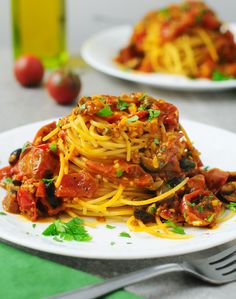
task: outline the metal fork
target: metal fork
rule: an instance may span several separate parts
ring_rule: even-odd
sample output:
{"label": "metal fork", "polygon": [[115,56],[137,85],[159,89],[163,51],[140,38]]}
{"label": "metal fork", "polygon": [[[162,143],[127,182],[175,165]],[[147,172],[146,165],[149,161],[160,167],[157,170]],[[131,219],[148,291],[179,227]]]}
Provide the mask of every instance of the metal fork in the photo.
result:
{"label": "metal fork", "polygon": [[206,282],[216,285],[226,284],[236,280],[236,245],[235,245],[209,257],[186,261],[179,263],[172,263],[156,266],[154,266],[119,276],[94,285],[51,297],[49,299],[91,299],[96,298],[132,284],[164,274],[171,272],[186,272]]}

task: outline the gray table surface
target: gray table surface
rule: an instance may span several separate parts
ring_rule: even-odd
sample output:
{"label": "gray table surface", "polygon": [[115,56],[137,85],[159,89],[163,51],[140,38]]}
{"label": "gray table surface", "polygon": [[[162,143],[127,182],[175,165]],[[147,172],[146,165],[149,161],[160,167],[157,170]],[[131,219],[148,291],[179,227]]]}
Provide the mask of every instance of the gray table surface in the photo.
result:
{"label": "gray table surface", "polygon": [[[151,95],[165,99],[175,104],[179,108],[181,117],[187,119],[198,121],[226,129],[236,133],[236,90],[206,93],[196,92],[186,92],[162,90],[109,77],[90,68],[80,70],[82,82],[82,88],[81,95],[90,95],[104,93],[117,95],[123,92],[146,91]],[[19,86],[13,77],[12,68],[12,60],[10,50],[0,50],[0,132],[5,131],[18,126],[45,119],[63,116],[70,112],[71,107],[65,107],[56,105],[47,94],[46,90],[42,88],[32,89],[26,89]],[[218,287],[213,287],[192,278],[184,274],[171,274],[143,282],[127,288],[129,290],[150,299],[159,298],[157,299],[190,298],[195,299],[200,298],[213,299],[224,298],[231,299],[235,298],[236,283]],[[187,257],[183,256],[168,258],[139,260],[121,261],[107,261],[87,259],[82,259],[58,256],[22,248],[32,254],[76,268],[105,278],[120,274],[125,273],[151,265],[182,260]],[[195,258],[197,254],[187,255],[188,258]]]}

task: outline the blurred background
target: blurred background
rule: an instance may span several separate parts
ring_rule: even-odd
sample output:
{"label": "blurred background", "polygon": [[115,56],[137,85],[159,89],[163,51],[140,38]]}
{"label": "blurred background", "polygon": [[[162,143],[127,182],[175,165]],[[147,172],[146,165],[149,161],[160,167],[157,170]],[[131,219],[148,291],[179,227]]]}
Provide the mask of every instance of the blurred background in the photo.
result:
{"label": "blurred background", "polygon": [[[67,32],[67,46],[69,53],[74,54],[78,53],[83,42],[85,40],[90,36],[106,28],[122,24],[132,24],[139,20],[149,10],[164,6],[168,4],[181,1],[171,0],[121,0],[117,1],[107,0],[65,0],[66,6]],[[11,15],[10,0],[0,0],[0,47],[8,47],[12,44],[11,23]],[[206,2],[218,12],[220,18],[228,22],[235,21],[236,1],[232,0],[207,0]]]}

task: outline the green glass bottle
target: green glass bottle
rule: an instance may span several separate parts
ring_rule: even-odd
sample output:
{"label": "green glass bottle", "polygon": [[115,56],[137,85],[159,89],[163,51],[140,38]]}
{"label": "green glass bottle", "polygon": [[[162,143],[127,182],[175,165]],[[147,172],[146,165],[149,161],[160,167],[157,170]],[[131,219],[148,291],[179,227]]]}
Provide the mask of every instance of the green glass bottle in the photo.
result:
{"label": "green glass bottle", "polygon": [[23,54],[31,54],[39,57],[47,68],[54,68],[66,62],[68,58],[68,54],[66,50],[66,30],[65,7],[65,0],[11,0],[12,8],[13,37],[14,57],[16,58]]}

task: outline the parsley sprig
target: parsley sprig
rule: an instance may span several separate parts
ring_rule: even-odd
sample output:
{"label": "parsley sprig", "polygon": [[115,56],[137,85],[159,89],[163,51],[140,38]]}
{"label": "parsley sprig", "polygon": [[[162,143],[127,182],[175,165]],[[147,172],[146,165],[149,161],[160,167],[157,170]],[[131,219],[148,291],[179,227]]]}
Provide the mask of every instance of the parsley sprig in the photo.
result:
{"label": "parsley sprig", "polygon": [[123,110],[127,109],[130,105],[130,104],[119,99],[118,98],[117,107],[118,109],[122,111]]}
{"label": "parsley sprig", "polygon": [[113,112],[109,106],[106,106],[100,110],[96,113],[97,116],[106,117],[113,115]]}
{"label": "parsley sprig", "polygon": [[88,233],[84,226],[84,224],[83,220],[77,217],[74,218],[68,222],[62,222],[61,220],[57,220],[53,223],[48,226],[43,232],[42,234],[45,236],[54,236],[54,238],[57,236],[59,240],[73,241],[90,241],[92,238]]}

